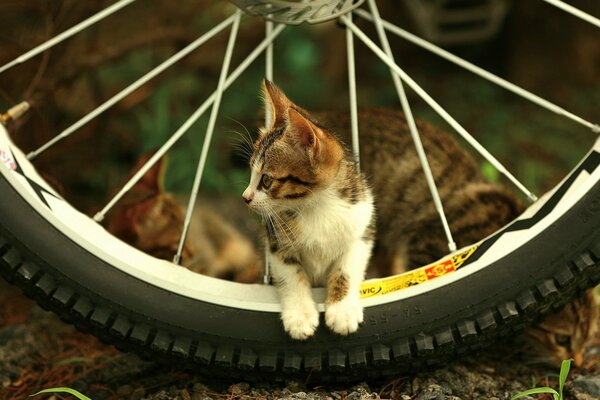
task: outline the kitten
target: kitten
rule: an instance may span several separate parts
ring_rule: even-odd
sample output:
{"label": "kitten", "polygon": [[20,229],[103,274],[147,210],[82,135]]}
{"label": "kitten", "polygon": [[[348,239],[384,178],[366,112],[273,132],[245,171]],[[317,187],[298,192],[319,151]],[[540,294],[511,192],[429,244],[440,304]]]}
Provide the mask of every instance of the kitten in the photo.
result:
{"label": "kitten", "polygon": [[373,197],[364,176],[360,173],[351,155],[336,137],[312,120],[304,110],[294,104],[272,83],[264,80],[264,90],[267,125],[254,145],[254,151],[250,161],[251,174],[250,183],[242,195],[250,208],[261,213],[266,221],[268,248],[268,259],[281,301],[283,326],[293,339],[303,340],[313,335],[319,323],[319,313],[311,294],[311,285],[327,285],[325,323],[332,331],[344,335],[354,332],[363,320],[363,311],[359,299],[359,289],[370,257],[374,236],[374,218]]}
{"label": "kitten", "polygon": [[599,330],[600,320],[600,311],[598,301],[598,297],[595,293],[595,289],[589,289],[583,296],[566,305],[563,310],[556,314],[548,316],[540,323],[527,329],[520,339],[521,347],[528,363],[533,364],[546,364],[559,367],[563,360],[571,358],[576,366],[583,366],[584,356],[588,348],[594,341]]}
{"label": "kitten", "polygon": [[[184,207],[176,197],[164,191],[163,178],[166,162],[162,158],[155,166],[151,168],[133,188],[128,192],[107,217],[106,225],[109,232],[124,241],[154,257],[171,260],[176,252],[182,231],[184,218]],[[238,282],[251,283],[258,282],[262,271],[261,262],[255,251],[252,243],[236,229],[208,207],[197,205],[192,220],[182,256],[182,265],[193,271],[210,276],[234,280]],[[132,175],[152,156],[152,151],[141,156],[133,170]]]}
{"label": "kitten", "polygon": [[[285,330],[294,338],[305,339],[313,334],[318,324],[318,315],[310,294],[310,285],[326,285],[328,292],[325,317],[326,323],[334,332],[345,334],[355,331],[362,320],[362,311],[354,291],[362,280],[377,231],[372,260],[379,276],[395,274],[433,262],[448,253],[448,244],[437,212],[434,207],[404,115],[400,112],[386,109],[359,110],[361,159],[364,175],[359,172],[349,153],[328,126],[335,127],[348,142],[350,134],[350,120],[348,112],[329,112],[309,114],[291,101],[272,83],[264,81],[265,113],[269,123],[255,143],[250,163],[251,181],[243,196],[248,204],[266,217],[267,236],[273,273],[282,303],[282,317]],[[503,227],[521,213],[522,207],[514,197],[499,186],[485,182],[476,163],[449,134],[423,121],[416,121],[454,238],[459,247],[475,242]],[[376,221],[373,213],[373,204],[378,213]],[[369,177],[372,190],[364,179]]]}

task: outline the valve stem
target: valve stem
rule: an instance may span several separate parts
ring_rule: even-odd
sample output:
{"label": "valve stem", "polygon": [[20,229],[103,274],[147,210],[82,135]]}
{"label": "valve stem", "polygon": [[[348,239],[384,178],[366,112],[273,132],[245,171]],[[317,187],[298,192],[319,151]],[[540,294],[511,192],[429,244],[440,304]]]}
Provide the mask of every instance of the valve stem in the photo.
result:
{"label": "valve stem", "polygon": [[24,101],[12,107],[6,112],[0,115],[0,120],[4,125],[10,121],[16,120],[23,116],[30,108],[30,103]]}

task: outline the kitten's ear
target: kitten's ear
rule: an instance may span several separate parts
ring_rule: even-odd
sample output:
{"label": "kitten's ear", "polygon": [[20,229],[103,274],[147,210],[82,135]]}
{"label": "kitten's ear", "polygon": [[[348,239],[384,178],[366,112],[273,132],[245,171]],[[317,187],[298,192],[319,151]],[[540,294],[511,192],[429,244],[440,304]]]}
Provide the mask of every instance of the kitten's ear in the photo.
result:
{"label": "kitten's ear", "polygon": [[293,108],[289,108],[287,115],[288,115],[288,133],[292,136],[294,143],[305,149],[311,148],[316,152],[318,149],[318,140],[319,128],[315,125],[307,118],[305,117]]}
{"label": "kitten's ear", "polygon": [[264,78],[263,83],[263,89],[264,107],[266,126],[267,130],[269,130],[285,121],[287,109],[289,108],[292,103],[278,87],[268,80]]}
{"label": "kitten's ear", "polygon": [[[137,187],[141,187],[155,194],[162,193],[164,190],[164,178],[166,167],[166,156],[162,156],[157,162],[157,163],[148,170],[136,185]],[[144,164],[154,155],[155,151],[150,151],[143,154],[139,157],[131,175],[132,176],[143,167]]]}

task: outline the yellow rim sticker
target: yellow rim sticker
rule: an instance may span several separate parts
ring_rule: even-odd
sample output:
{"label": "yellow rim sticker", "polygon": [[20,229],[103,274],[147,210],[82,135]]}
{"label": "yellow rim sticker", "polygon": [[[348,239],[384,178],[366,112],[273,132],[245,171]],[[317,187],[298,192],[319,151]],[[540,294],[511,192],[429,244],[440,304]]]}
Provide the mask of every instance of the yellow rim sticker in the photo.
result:
{"label": "yellow rim sticker", "polygon": [[424,267],[399,275],[370,282],[365,282],[360,286],[360,298],[368,298],[387,294],[426,282],[453,272],[462,266],[466,261],[475,251],[480,246],[478,244],[470,248],[449,258],[428,266]]}

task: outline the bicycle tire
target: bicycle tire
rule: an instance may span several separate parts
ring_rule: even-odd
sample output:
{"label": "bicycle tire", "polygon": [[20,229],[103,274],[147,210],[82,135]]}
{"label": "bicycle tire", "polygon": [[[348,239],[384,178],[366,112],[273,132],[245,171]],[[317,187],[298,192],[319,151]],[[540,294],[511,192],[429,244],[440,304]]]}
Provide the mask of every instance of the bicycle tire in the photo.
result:
{"label": "bicycle tire", "polygon": [[[343,382],[385,377],[442,363],[450,358],[482,347],[517,331],[546,314],[556,310],[600,280],[600,145],[600,140],[563,182],[513,223],[480,243],[469,259],[471,264],[481,261],[510,234],[528,232],[544,224],[544,229],[529,237],[523,245],[475,270],[450,280],[443,277],[412,296],[376,304],[365,304],[365,323],[357,332],[346,337],[336,335],[321,324],[314,338],[303,342],[293,341],[283,331],[278,312],[260,311],[196,299],[158,286],[122,270],[75,241],[48,219],[43,210],[45,198],[56,197],[32,171],[33,167],[23,168],[27,160],[18,150],[0,141],[4,162],[0,164],[0,271],[5,278],[19,287],[39,304],[77,327],[125,350],[177,365],[191,367],[206,375],[251,380],[298,378],[321,382]],[[380,298],[394,299],[393,293]]]}

